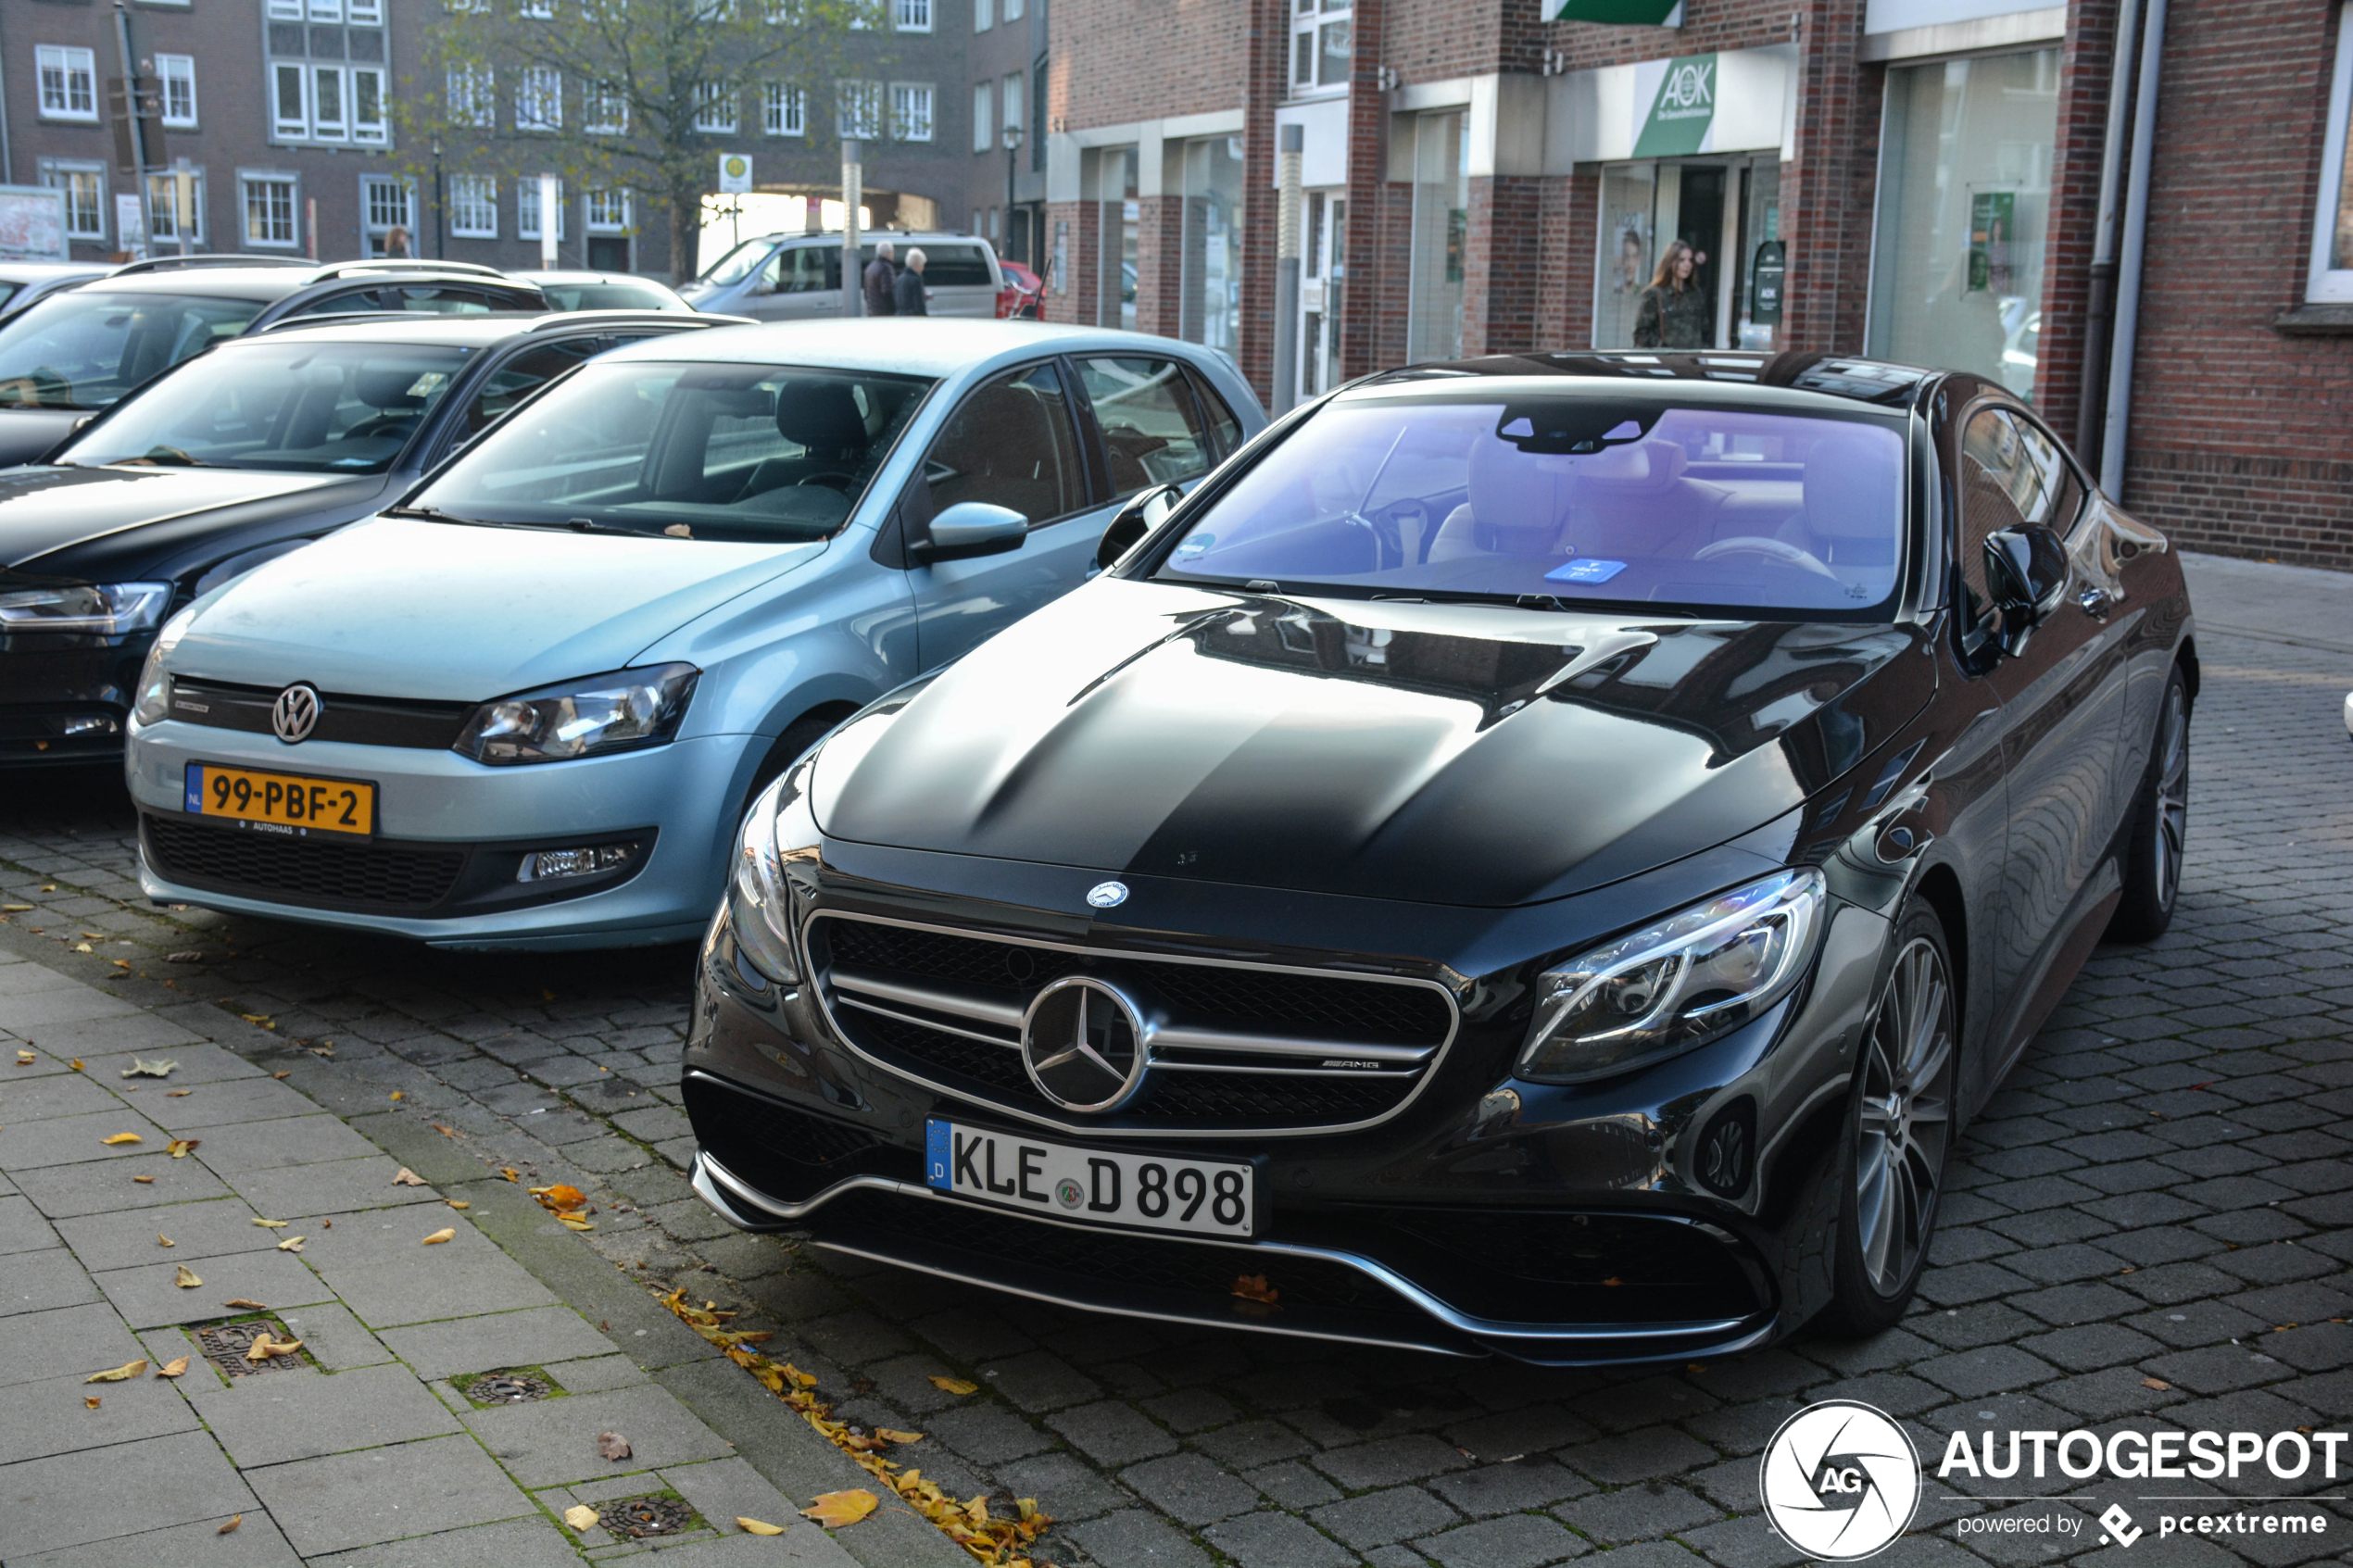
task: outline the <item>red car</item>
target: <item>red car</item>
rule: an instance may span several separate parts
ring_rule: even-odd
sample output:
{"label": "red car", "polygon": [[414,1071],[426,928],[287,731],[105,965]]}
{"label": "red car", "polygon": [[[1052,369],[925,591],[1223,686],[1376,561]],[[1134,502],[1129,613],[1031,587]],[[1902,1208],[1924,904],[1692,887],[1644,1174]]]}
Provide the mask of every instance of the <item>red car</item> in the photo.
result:
{"label": "red car", "polygon": [[1042,320],[1042,280],[1026,265],[1000,257],[1000,266],[1005,280],[1005,286],[998,293],[996,312],[998,319]]}

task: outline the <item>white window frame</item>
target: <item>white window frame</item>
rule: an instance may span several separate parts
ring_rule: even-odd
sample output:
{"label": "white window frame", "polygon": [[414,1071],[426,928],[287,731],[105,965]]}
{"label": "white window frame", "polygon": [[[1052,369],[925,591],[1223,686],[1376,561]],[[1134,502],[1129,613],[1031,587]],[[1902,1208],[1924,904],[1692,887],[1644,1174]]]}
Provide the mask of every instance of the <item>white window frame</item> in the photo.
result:
{"label": "white window frame", "polygon": [[95,56],[93,49],[57,45],[36,45],[39,116],[41,119],[95,123],[99,118],[95,94]]}
{"label": "white window frame", "polygon": [[[517,238],[536,242],[541,238],[539,220],[539,180],[536,175],[517,178],[518,207]],[[569,206],[565,183],[559,180],[556,207],[558,218],[557,239],[560,245],[568,239]]]}
{"label": "white window frame", "polygon": [[346,0],[346,19],[351,25],[367,26],[382,26],[384,21],[384,0]]}
{"label": "white window frame", "polygon": [[1002,18],[1008,23],[1022,19],[1026,12],[1026,0],[1003,0]]}
{"label": "white window frame", "polygon": [[836,110],[837,133],[846,138],[875,140],[880,138],[886,97],[883,82],[857,78],[837,81]]}
{"label": "white window frame", "polygon": [[[387,234],[393,227],[406,228],[409,232],[413,247],[419,227],[417,206],[418,188],[415,181],[389,175],[363,174],[359,183],[359,211],[363,234],[373,236]],[[391,187],[400,203],[400,216],[388,222],[377,222],[373,205],[385,187]]]}
{"label": "white window frame", "polygon": [[[2353,304],[2353,266],[2332,268],[2334,231],[2353,177],[2353,159],[2347,158],[2347,136],[2353,136],[2353,6],[2341,13],[2333,82],[2326,119],[2326,136],[2319,201],[2314,217],[2312,250],[2306,298],[2309,303]],[[2342,258],[2353,264],[2353,254]]]}
{"label": "white window frame", "polygon": [[[272,140],[308,139],[312,119],[311,81],[308,62],[273,59],[268,62],[268,91]],[[296,95],[293,112],[289,115],[284,94],[289,72]]]}
{"label": "white window frame", "polygon": [[[153,56],[159,92],[162,125],[170,129],[196,129],[199,124],[194,56],[157,52]],[[175,108],[175,86],[181,90],[177,96],[184,100],[184,107]]]}
{"label": "white window frame", "polygon": [[735,83],[726,82],[696,83],[693,125],[695,131],[705,134],[732,135],[736,134],[739,113],[739,94]]}
{"label": "white window frame", "polygon": [[974,0],[974,32],[978,33],[989,31],[994,24],[994,0]]}
{"label": "white window frame", "polygon": [[518,132],[558,132],[562,128],[562,73],[555,67],[533,66],[522,68],[517,74],[514,105],[514,128]]}
{"label": "white window frame", "polygon": [[345,20],[343,0],[307,0],[306,19],[310,21],[324,24],[340,24]]}
{"label": "white window frame", "polygon": [[891,140],[911,144],[929,144],[936,138],[937,88],[931,83],[891,82],[888,91]]}
{"label": "white window frame", "polygon": [[784,82],[771,82],[763,84],[762,113],[763,131],[766,135],[781,137],[802,137],[806,135],[806,94],[800,87]]}
{"label": "white window frame", "polygon": [[[348,68],[347,102],[352,142],[363,145],[384,145],[389,141],[388,73],[384,68],[375,66],[354,66]],[[374,116],[372,119],[361,118],[363,78],[373,82]]]}
{"label": "white window frame", "polygon": [[265,14],[268,19],[300,21],[305,20],[304,0],[266,0]]}
{"label": "white window frame", "polygon": [[[244,249],[296,251],[300,248],[302,236],[299,175],[290,171],[241,169],[238,172],[238,225]],[[286,204],[285,218],[287,238],[255,236],[253,201],[258,190],[272,187],[284,187]]]}
{"label": "white window frame", "polygon": [[[111,213],[107,166],[101,162],[69,159],[42,159],[39,168],[41,185],[65,193],[66,232],[69,241],[104,245],[107,239]],[[76,219],[86,211],[73,200],[73,181],[85,178],[94,182],[94,207],[86,210],[94,226],[76,228]]]}
{"label": "white window frame", "polygon": [[[311,119],[307,132],[312,139],[326,142],[342,142],[349,139],[352,109],[351,85],[347,69],[342,67],[313,64],[305,67],[308,81],[308,105]],[[328,119],[327,108],[332,98],[333,117]]]}
{"label": "white window frame", "polygon": [[581,95],[582,128],[587,134],[627,135],[630,123],[630,107],[626,94],[618,83],[607,82],[583,80]]}
{"label": "white window frame", "polygon": [[[448,205],[449,232],[453,238],[497,240],[499,236],[497,179],[489,175],[462,174],[450,178]],[[531,187],[531,206],[535,208],[535,182]]]}
{"label": "white window frame", "polygon": [[996,137],[995,125],[995,84],[989,82],[985,81],[975,83],[973,109],[973,151],[977,155],[994,150]]}
{"label": "white window frame", "polygon": [[[177,245],[177,175],[171,170],[148,173],[148,232],[150,246],[159,255],[165,254],[165,247]],[[208,244],[206,180],[202,169],[192,169],[193,223],[190,237],[192,246],[204,247]]]}
{"label": "white window frame", "polygon": [[1003,78],[1000,89],[1000,123],[1020,127],[1026,137],[1026,102],[1027,83],[1026,71],[1015,71]]}
{"label": "white window frame", "polygon": [[[627,234],[633,232],[633,217],[630,192],[624,187],[610,187],[584,192],[584,220],[585,232],[592,234]],[[617,216],[613,210],[617,202]]]}
{"label": "white window frame", "polygon": [[[1315,78],[1321,59],[1320,34],[1322,28],[1340,22],[1353,26],[1353,0],[1290,0],[1292,13],[1286,67],[1289,97],[1295,99],[1336,95],[1348,91],[1348,82],[1318,85]],[[1307,48],[1307,79],[1299,79],[1300,46],[1303,38]]]}
{"label": "white window frame", "polygon": [[929,33],[934,31],[934,0],[892,0],[893,26],[898,32]]}
{"label": "white window frame", "polygon": [[496,71],[488,66],[453,65],[447,69],[445,89],[445,105],[452,125],[479,129],[494,129],[496,119]]}

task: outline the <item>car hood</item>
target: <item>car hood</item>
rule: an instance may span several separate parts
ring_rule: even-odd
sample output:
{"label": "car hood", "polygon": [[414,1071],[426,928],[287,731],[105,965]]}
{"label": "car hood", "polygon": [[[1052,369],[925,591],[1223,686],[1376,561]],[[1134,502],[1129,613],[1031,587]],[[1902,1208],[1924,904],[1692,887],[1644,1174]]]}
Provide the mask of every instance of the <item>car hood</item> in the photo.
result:
{"label": "car hood", "polygon": [[433,700],[473,701],[623,667],[659,638],[752,588],[816,560],[826,545],[736,544],[441,523],[406,518],[378,518],[343,531],[244,577],[199,605],[170,660],[175,672],[225,682],[271,685],[307,680],[328,693]]}
{"label": "car hood", "polygon": [[170,555],[188,537],[210,528],[220,511],[294,497],[326,502],[333,494],[382,483],[372,477],[359,486],[347,477],[232,470],[28,467],[0,471],[0,564],[34,577],[45,575],[90,580],[87,570],[114,571],[150,554]]}
{"label": "car hood", "polygon": [[864,843],[1315,892],[1495,907],[1557,897],[1639,872],[1736,837],[1782,814],[1848,771],[1929,701],[1935,676],[1911,628],[1778,621],[1672,621],[1484,607],[1268,598],[1109,579],[1090,584],[988,642],[913,693],[882,703],[829,740],[816,765],[812,803],[827,836]]}

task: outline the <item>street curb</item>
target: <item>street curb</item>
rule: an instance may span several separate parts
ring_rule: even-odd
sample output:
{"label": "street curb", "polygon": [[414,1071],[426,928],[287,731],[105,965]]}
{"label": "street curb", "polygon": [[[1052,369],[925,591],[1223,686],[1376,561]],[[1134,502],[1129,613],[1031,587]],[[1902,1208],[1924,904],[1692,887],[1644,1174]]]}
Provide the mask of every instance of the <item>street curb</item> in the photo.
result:
{"label": "street curb", "polygon": [[403,1113],[385,1110],[382,1087],[180,989],[117,969],[104,958],[51,951],[56,942],[10,925],[0,925],[0,949],[177,1022],[257,1066],[285,1072],[284,1082],[447,1195],[468,1202],[467,1219],[551,1292],[595,1324],[627,1356],[735,1448],[751,1467],[790,1499],[856,1487],[875,1491],[884,1503],[872,1517],[829,1537],[867,1568],[970,1568],[971,1557],[898,1500],[876,1479],[730,1362],[666,1308],[642,1281],[634,1280],[546,1212],[525,1191]]}

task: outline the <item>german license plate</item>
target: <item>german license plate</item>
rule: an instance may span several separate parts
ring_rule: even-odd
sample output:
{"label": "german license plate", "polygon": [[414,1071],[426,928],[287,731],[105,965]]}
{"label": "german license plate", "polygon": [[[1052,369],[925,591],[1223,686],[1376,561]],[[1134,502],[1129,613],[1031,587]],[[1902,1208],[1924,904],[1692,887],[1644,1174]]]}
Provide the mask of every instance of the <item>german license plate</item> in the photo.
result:
{"label": "german license plate", "polygon": [[318,832],[361,837],[373,834],[376,786],[370,783],[281,773],[191,762],[185,767],[185,809],[191,814],[233,822],[242,826],[301,835]]}
{"label": "german license plate", "polygon": [[926,1180],[933,1189],[993,1205],[1051,1218],[1245,1239],[1255,1235],[1259,1206],[1255,1164],[1077,1148],[931,1119],[927,1121]]}

